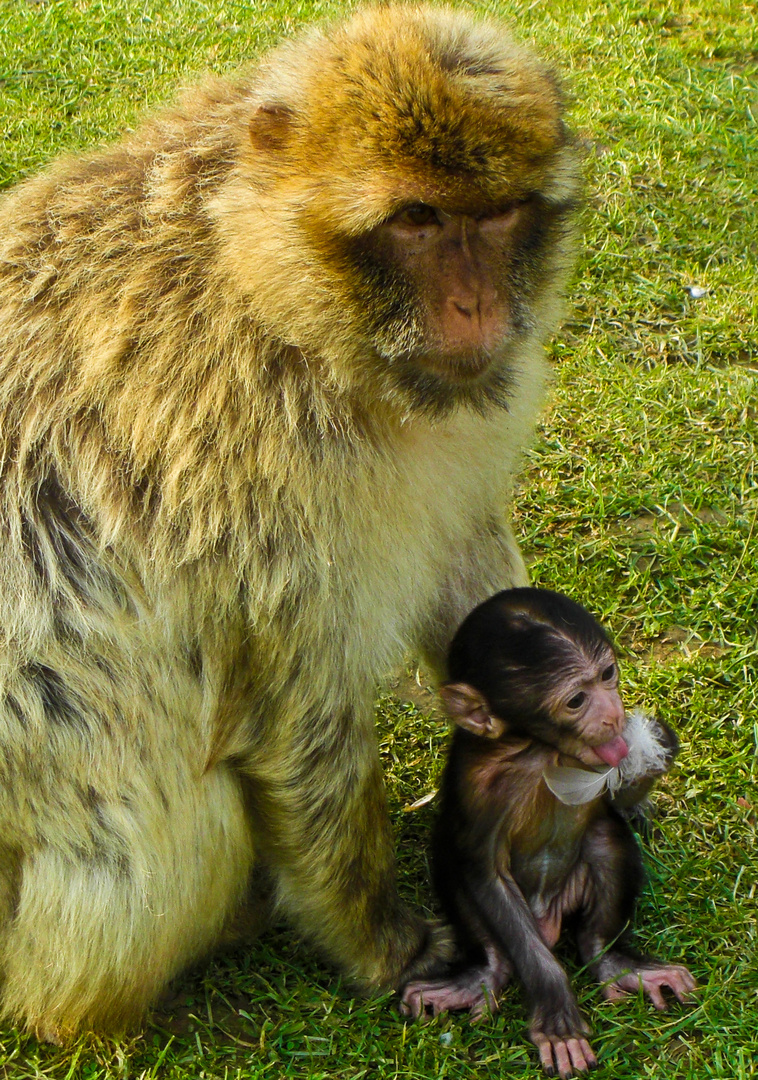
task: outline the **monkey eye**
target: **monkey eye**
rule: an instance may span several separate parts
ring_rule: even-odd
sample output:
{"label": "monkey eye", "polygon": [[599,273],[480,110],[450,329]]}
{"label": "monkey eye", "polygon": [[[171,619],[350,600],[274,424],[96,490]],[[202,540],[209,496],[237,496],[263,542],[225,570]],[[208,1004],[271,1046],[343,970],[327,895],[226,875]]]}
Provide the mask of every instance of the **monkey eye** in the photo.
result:
{"label": "monkey eye", "polygon": [[571,710],[578,710],[584,703],[587,696],[585,692],[579,692],[566,703],[566,707]]}
{"label": "monkey eye", "polygon": [[495,206],[479,215],[476,215],[478,220],[490,220],[495,221],[510,216],[523,205],[525,200],[513,200],[511,202]]}
{"label": "monkey eye", "polygon": [[430,224],[439,224],[439,219],[437,213],[433,207],[425,204],[417,204],[408,207],[397,215],[397,220],[404,224],[418,227]]}
{"label": "monkey eye", "polygon": [[603,671],[601,677],[602,681],[609,681],[613,678],[616,669],[615,664],[611,664]]}

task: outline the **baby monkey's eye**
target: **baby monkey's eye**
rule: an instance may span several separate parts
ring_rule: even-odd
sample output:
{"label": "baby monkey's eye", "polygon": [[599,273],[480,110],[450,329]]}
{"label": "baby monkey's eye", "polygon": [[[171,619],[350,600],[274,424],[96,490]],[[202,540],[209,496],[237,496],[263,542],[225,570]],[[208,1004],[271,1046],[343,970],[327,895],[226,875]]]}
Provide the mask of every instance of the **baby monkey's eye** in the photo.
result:
{"label": "baby monkey's eye", "polygon": [[579,692],[566,703],[567,707],[572,710],[579,709],[584,703],[586,699],[586,694],[583,692]]}
{"label": "baby monkey's eye", "polygon": [[614,677],[616,669],[615,664],[611,664],[603,671],[601,677],[603,681],[610,681]]}
{"label": "baby monkey's eye", "polygon": [[438,215],[434,208],[425,204],[418,204],[408,207],[397,215],[397,219],[404,224],[415,226],[421,226],[439,223]]}

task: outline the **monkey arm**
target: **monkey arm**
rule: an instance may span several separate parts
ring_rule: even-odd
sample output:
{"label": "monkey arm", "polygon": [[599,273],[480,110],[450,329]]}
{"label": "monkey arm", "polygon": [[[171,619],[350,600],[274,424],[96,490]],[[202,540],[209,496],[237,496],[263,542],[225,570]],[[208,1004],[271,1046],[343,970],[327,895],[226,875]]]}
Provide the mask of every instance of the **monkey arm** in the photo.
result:
{"label": "monkey arm", "polygon": [[562,1017],[569,1030],[585,1033],[589,1030],[581,1017],[566,973],[540,935],[535,919],[518,885],[510,875],[502,873],[468,879],[467,890],[480,919],[497,945],[512,961],[523,983],[534,1009],[534,1020],[539,1015]]}
{"label": "monkey arm", "polygon": [[586,1037],[591,1031],[581,1014],[566,973],[542,939],[533,915],[519,887],[510,874],[501,871],[498,875],[482,873],[468,878],[468,893],[479,917],[496,944],[512,961],[524,985],[532,1008],[528,1035],[539,1051],[541,1064],[546,1072],[564,1077],[593,1068],[597,1061]]}
{"label": "monkey arm", "polygon": [[473,531],[468,544],[451,562],[449,577],[442,582],[437,595],[437,602],[421,629],[417,644],[426,662],[441,679],[445,676],[447,653],[454,634],[463,620],[473,608],[491,595],[503,589],[528,585],[528,573],[510,524],[505,515],[492,513],[486,516]]}

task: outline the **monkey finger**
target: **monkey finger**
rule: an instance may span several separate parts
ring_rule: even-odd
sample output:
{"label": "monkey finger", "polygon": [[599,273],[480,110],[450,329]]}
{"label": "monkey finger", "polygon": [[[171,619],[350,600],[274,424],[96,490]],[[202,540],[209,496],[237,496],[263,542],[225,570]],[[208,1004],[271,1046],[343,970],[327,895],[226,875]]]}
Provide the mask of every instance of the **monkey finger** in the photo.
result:
{"label": "monkey finger", "polygon": [[561,1078],[572,1075],[577,1072],[583,1073],[596,1066],[597,1062],[589,1044],[585,1039],[572,1038],[560,1041],[554,1044],[553,1049]]}
{"label": "monkey finger", "polygon": [[531,1032],[530,1037],[538,1049],[541,1066],[547,1075],[552,1076],[557,1073],[561,1080],[568,1080],[576,1073],[583,1073],[595,1068],[597,1064],[597,1059],[588,1041],[583,1038],[561,1038],[547,1036],[539,1032]]}
{"label": "monkey finger", "polygon": [[573,1076],[573,1072],[572,1063],[567,1043],[562,1040],[557,1040],[551,1044],[551,1049],[559,1077],[564,1080]]}
{"label": "monkey finger", "polygon": [[558,1040],[552,1043],[551,1049],[557,1067],[558,1073],[562,1080],[573,1075],[572,1061],[569,1049],[568,1043],[563,1040]]}
{"label": "monkey finger", "polygon": [[570,1054],[575,1067],[580,1071],[588,1071],[597,1067],[597,1059],[591,1046],[587,1040],[583,1038],[570,1040],[569,1047]]}
{"label": "monkey finger", "polygon": [[553,1053],[553,1046],[551,1040],[546,1036],[540,1033],[534,1032],[530,1032],[530,1039],[534,1043],[538,1050],[541,1065],[544,1072],[549,1076],[555,1075],[555,1065]]}

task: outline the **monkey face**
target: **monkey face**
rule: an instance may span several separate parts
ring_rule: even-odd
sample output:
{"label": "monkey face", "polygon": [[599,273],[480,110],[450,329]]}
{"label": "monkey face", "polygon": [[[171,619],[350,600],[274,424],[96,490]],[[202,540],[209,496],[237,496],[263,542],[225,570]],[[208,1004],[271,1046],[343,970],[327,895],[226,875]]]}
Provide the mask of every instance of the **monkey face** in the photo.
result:
{"label": "monkey face", "polygon": [[[499,28],[477,23],[446,10],[444,33],[430,25],[430,11],[403,6],[395,20],[385,17],[383,8],[368,8],[333,38],[321,41],[318,64],[310,62],[254,102],[249,124],[251,177],[223,205],[225,223],[231,207],[238,230],[228,238],[239,252],[234,265],[254,312],[269,331],[309,356],[317,355],[331,367],[336,385],[396,406],[403,415],[419,410],[439,415],[461,404],[480,409],[510,406],[517,385],[537,363],[529,345],[543,340],[560,315],[560,292],[573,259],[573,219],[581,188],[576,144],[564,122],[562,93],[553,74]],[[250,237],[267,257],[263,274],[248,270]],[[289,67],[298,50],[288,47],[283,54]]]}
{"label": "monkey face", "polygon": [[628,748],[621,734],[625,721],[625,712],[618,688],[618,670],[613,653],[609,650],[592,661],[584,657],[576,672],[567,671],[562,693],[545,704],[555,725],[555,743],[561,751],[589,765],[607,764],[615,767],[628,754]]}
{"label": "monkey face", "polygon": [[500,592],[474,610],[459,628],[449,653],[449,670],[455,681],[442,688],[442,696],[453,719],[467,730],[493,738],[510,737],[534,739],[589,766],[618,765],[629,751],[621,734],[627,721],[619,690],[618,668],[615,653],[600,624],[584,608],[562,595],[546,590],[524,588]]}
{"label": "monkey face", "polygon": [[523,226],[525,212],[521,202],[513,202],[501,207],[487,207],[477,213],[451,213],[424,203],[413,204],[395,214],[377,230],[374,239],[379,253],[408,285],[416,300],[418,331],[407,352],[408,358],[435,377],[462,385],[486,378],[503,346],[515,333],[514,316],[519,311],[505,286],[519,228]]}
{"label": "monkey face", "polygon": [[425,331],[414,356],[417,363],[440,377],[463,383],[485,376],[502,342],[510,334],[512,314],[502,280],[523,210],[519,203],[487,209],[479,214],[451,213],[420,203],[399,212],[379,229],[381,240],[402,273],[413,285],[422,302],[422,321]]}
{"label": "monkey face", "polygon": [[541,289],[551,269],[551,253],[558,249],[572,207],[549,205],[537,194],[495,202],[470,200],[465,206],[416,201],[403,207],[355,244],[353,256],[361,302],[355,305],[369,324],[367,332],[377,356],[381,378],[410,393],[414,402],[438,411],[463,401],[480,407],[489,404],[507,406],[516,375],[514,359],[540,322],[539,302]]}

